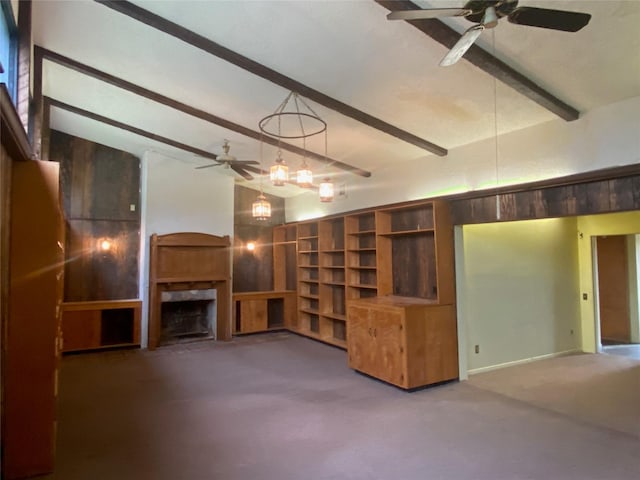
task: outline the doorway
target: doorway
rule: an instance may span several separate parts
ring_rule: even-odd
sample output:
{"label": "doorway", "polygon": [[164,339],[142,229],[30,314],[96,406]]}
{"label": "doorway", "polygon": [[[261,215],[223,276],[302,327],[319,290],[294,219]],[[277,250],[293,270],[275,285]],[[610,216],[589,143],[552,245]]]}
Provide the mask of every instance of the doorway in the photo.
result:
{"label": "doorway", "polygon": [[601,348],[604,353],[628,355],[634,356],[640,355],[640,345],[634,346],[638,341],[638,301],[636,239],[636,235],[609,235],[596,237],[597,280],[598,294],[598,308]]}

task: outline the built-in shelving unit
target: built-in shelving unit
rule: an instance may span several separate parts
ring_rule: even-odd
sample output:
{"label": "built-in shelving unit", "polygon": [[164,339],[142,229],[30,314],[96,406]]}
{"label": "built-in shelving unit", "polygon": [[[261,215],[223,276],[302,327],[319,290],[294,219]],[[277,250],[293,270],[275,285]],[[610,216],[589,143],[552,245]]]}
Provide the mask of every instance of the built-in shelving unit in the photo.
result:
{"label": "built-in shelving unit", "polygon": [[345,237],[343,217],[319,221],[320,289],[320,339],[328,343],[346,348],[346,335],[345,268],[345,252],[344,245]]}
{"label": "built-in shelving unit", "polygon": [[[367,210],[284,226],[290,229],[296,228],[298,322],[293,331],[349,350],[350,366],[406,389],[454,378],[457,366],[453,265],[453,232],[447,203],[443,201],[420,201]],[[274,251],[288,245],[294,233],[281,230],[274,232]],[[386,372],[390,361],[397,362],[399,366],[391,377]],[[403,328],[412,330],[403,335]],[[280,259],[284,254],[273,254]],[[405,344],[412,347],[406,351]]]}
{"label": "built-in shelving unit", "polygon": [[297,330],[300,333],[317,338],[320,338],[320,321],[319,317],[320,311],[319,264],[318,239],[318,222],[305,222],[297,225],[297,258],[298,308],[299,312]]}
{"label": "built-in shelving unit", "polygon": [[351,299],[374,297],[377,293],[376,225],[375,211],[345,216],[346,266],[346,295],[347,301]]}
{"label": "built-in shelving unit", "polygon": [[297,228],[294,223],[293,225],[282,225],[273,228],[273,246],[274,278],[274,290],[278,291],[289,290],[295,290],[297,285],[296,267],[297,243]]}

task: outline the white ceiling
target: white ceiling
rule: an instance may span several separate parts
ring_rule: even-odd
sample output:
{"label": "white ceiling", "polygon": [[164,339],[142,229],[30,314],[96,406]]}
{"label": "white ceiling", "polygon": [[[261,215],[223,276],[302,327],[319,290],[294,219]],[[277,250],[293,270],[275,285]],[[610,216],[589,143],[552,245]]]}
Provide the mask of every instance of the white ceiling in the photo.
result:
{"label": "white ceiling", "polygon": [[[450,150],[501,133],[555,120],[555,115],[463,60],[450,68],[437,67],[447,49],[404,21],[386,21],[387,10],[372,1],[165,1],[135,1],[133,3],[343,102]],[[33,1],[33,34],[35,44],[103,71],[257,131],[259,120],[274,111],[289,91],[94,1],[46,1]],[[590,25],[575,34],[510,24],[504,19],[495,30],[484,32],[478,44],[558,98],[582,112],[640,95],[640,1],[605,0],[585,1],[522,0],[519,4],[592,13]],[[260,142],[122,90],[47,60],[44,65],[44,94],[49,97],[219,155],[224,138],[231,141],[231,153],[240,159],[260,160]],[[434,155],[312,102],[307,101],[328,124],[329,156],[374,173],[390,162],[397,164],[423,157],[426,166]],[[211,162],[198,156],[54,107],[50,127],[142,156],[146,150],[155,150],[183,163],[186,170]],[[421,6],[462,6],[465,0],[415,2]],[[294,186],[267,190],[283,197],[303,192]],[[311,140],[307,147],[321,154],[325,147],[320,135]],[[445,22],[461,33],[472,24],[463,19]],[[264,145],[264,167],[275,159],[275,148]],[[285,151],[283,157],[292,168],[300,165],[300,157]],[[347,183],[351,174],[331,167],[330,174]],[[203,175],[229,174],[220,168],[200,170]],[[321,164],[313,163],[314,169],[326,173]]]}

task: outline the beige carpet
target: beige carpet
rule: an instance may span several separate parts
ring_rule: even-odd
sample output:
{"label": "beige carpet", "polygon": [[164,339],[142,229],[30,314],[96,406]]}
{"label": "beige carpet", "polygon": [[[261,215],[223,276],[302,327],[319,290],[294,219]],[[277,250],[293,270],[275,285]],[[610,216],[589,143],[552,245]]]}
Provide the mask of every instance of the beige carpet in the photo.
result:
{"label": "beige carpet", "polygon": [[492,391],[537,407],[550,410],[583,421],[633,435],[640,438],[640,360],[618,356],[599,354],[579,354],[538,361],[475,375],[470,377],[469,384],[482,389]]}
{"label": "beige carpet", "polygon": [[[632,365],[606,363],[604,367],[590,355],[547,361],[547,368],[555,371],[551,379],[538,364],[476,377],[470,382],[452,383],[410,394],[349,370],[345,352],[289,333],[246,337],[225,344],[205,343],[162,348],[154,352],[138,351],[85,354],[62,359],[56,473],[46,478],[69,480],[501,480],[527,479],[632,480],[640,478],[640,439],[616,427],[634,421],[628,402],[634,398],[625,382],[634,380]],[[503,375],[510,387],[500,386],[496,376]],[[599,398],[612,405],[596,408]]]}

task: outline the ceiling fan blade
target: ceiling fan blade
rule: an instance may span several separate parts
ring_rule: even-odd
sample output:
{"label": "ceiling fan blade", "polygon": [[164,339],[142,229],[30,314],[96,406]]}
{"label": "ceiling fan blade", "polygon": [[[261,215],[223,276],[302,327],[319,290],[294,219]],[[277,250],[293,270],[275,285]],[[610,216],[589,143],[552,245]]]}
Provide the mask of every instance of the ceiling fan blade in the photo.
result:
{"label": "ceiling fan blade", "polygon": [[455,64],[466,52],[480,35],[485,28],[483,25],[474,25],[465,32],[453,47],[441,61],[439,65],[442,66],[449,66]]}
{"label": "ceiling fan blade", "polygon": [[257,174],[262,174],[266,175],[270,173],[269,172],[256,167],[254,167],[250,165],[247,165],[243,167],[243,169]]}
{"label": "ceiling fan blade", "polygon": [[196,167],[194,168],[197,169],[201,169],[214,167],[222,165],[215,163],[217,164],[212,164]]}
{"label": "ceiling fan blade", "polygon": [[589,23],[592,15],[584,13],[558,10],[529,7],[518,7],[507,17],[510,23],[571,32],[577,32]]}
{"label": "ceiling fan blade", "polygon": [[232,164],[230,167],[233,171],[237,173],[247,180],[253,180],[253,176],[246,171],[241,167]]}
{"label": "ceiling fan blade", "polygon": [[469,9],[453,8],[436,8],[432,9],[402,10],[392,12],[387,15],[387,20],[413,20],[437,18],[448,17],[465,16],[473,12]]}
{"label": "ceiling fan blade", "polygon": [[258,161],[246,160],[234,160],[230,162],[231,164],[240,165],[258,165],[259,163]]}

